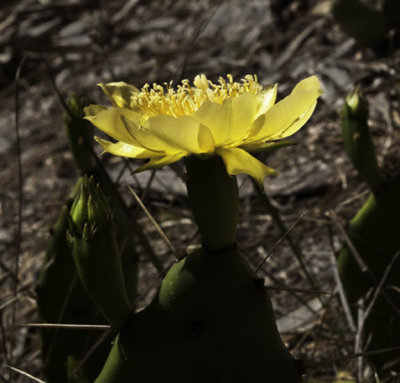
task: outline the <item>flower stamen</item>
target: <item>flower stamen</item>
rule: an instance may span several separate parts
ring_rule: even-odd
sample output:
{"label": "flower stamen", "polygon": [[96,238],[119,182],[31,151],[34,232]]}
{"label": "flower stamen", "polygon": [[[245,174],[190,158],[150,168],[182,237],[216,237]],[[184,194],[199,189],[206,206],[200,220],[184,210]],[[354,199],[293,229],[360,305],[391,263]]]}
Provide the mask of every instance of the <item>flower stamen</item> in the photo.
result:
{"label": "flower stamen", "polygon": [[262,86],[258,82],[257,76],[248,75],[240,82],[233,82],[233,76],[228,74],[226,80],[222,77],[220,77],[217,84],[211,83],[203,73],[195,77],[192,87],[188,80],[184,80],[179,84],[175,90],[172,86],[172,82],[164,83],[164,87],[157,84],[150,85],[146,83],[141,90],[133,94],[130,101],[132,107],[138,107],[144,114],[148,118],[163,114],[177,117],[186,115],[190,116],[194,114],[205,100],[208,100],[215,103],[222,104],[224,100],[234,98],[242,94],[247,93],[257,94],[262,90]]}

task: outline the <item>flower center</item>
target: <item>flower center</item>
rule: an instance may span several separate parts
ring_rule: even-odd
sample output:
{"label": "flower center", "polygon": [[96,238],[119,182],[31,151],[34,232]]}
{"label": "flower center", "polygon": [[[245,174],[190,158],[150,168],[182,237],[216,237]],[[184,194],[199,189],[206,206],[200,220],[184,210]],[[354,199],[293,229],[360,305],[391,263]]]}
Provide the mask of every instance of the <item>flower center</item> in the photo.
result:
{"label": "flower center", "polygon": [[172,82],[164,84],[164,87],[158,84],[153,84],[151,88],[149,84],[145,84],[141,90],[131,96],[131,107],[138,108],[148,117],[153,117],[157,115],[168,115],[176,117],[187,115],[192,115],[201,105],[204,101],[208,100],[215,103],[222,104],[224,100],[237,97],[242,94],[247,93],[257,94],[262,90],[262,86],[258,82],[257,75],[247,75],[239,82],[234,82],[232,75],[227,75],[227,80],[220,77],[217,84],[212,83],[204,74],[196,76],[193,82],[194,87],[190,85],[188,80],[183,80],[181,84],[176,89],[172,88]]}

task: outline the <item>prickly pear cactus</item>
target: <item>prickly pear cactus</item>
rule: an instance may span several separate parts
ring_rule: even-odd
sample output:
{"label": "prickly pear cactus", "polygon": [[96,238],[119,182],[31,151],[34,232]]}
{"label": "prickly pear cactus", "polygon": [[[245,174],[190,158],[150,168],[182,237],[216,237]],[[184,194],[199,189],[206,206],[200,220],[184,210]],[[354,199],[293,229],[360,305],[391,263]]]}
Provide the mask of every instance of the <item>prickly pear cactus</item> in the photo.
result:
{"label": "prickly pear cactus", "polygon": [[293,359],[283,344],[277,330],[271,305],[264,289],[257,284],[252,271],[244,258],[239,251],[233,249],[225,252],[211,253],[200,250],[184,259],[171,268],[164,280],[157,296],[149,307],[135,316],[126,328],[117,337],[110,355],[96,383],[128,383],[136,381],[144,383],[166,382],[267,382],[294,383],[300,381]]}
{"label": "prickly pear cactus", "polygon": [[203,241],[203,247],[176,264],[169,270],[154,301],[144,310],[133,316],[117,337],[107,361],[95,383],[128,383],[136,381],[145,383],[172,382],[267,382],[294,383],[300,380],[293,358],[286,349],[278,333],[270,301],[263,287],[258,283],[244,256],[235,247],[238,213],[238,196],[236,179],[228,175],[220,158],[204,159],[190,158],[186,160],[188,194]]}
{"label": "prickly pear cactus", "polygon": [[[36,289],[38,313],[41,321],[48,323],[99,324],[105,323],[92,302],[87,295],[77,275],[75,266],[72,257],[72,250],[67,241],[66,233],[68,224],[67,219],[68,210],[67,206],[63,206],[58,219],[52,230],[46,249],[46,257],[43,269],[40,275]],[[109,350],[110,337],[103,342],[86,360],[84,364],[78,368],[76,364],[73,368],[69,368],[68,360],[74,360],[79,361],[84,360],[88,353],[90,348],[98,339],[99,334],[92,331],[79,331],[60,329],[49,329],[45,328],[40,330],[42,345],[43,368],[47,381],[51,383],[76,382],[92,381],[99,372]],[[80,379],[84,376],[85,380]]]}
{"label": "prickly pear cactus", "polygon": [[[127,318],[121,327],[105,366],[97,379],[96,383],[157,382],[298,382],[300,378],[293,360],[280,339],[268,297],[255,281],[255,277],[243,257],[236,249],[236,237],[238,213],[238,188],[235,174],[244,173],[251,175],[261,185],[266,175],[276,173],[248,153],[269,148],[269,141],[287,137],[301,128],[311,116],[322,88],[317,77],[313,76],[300,82],[288,97],[275,105],[277,86],[263,89],[255,75],[248,75],[239,83],[230,75],[214,84],[202,73],[193,80],[193,87],[187,79],[174,90],[169,84],[166,89],[155,83],[151,89],[147,84],[141,90],[123,82],[114,82],[100,85],[113,104],[110,109],[94,104],[85,109],[86,119],[118,141],[114,142],[96,138],[105,150],[115,155],[150,160],[134,172],[158,168],[184,158],[187,173],[185,178],[192,211],[202,239],[202,248],[197,253],[189,255],[170,269],[155,300],[148,308]],[[110,322],[113,313],[111,301],[102,301],[101,294],[90,294]],[[90,267],[81,267],[80,276],[88,290],[90,280],[100,277],[90,278]],[[77,265],[82,261],[75,255]],[[111,277],[103,275],[108,282]],[[92,285],[94,290],[102,288]]]}
{"label": "prickly pear cactus", "polygon": [[[396,252],[400,251],[400,232],[398,223],[400,210],[400,176],[384,183],[376,194],[371,194],[364,205],[350,222],[347,230],[350,239],[368,268],[368,271],[362,271],[350,249],[345,245],[340,252],[338,258],[338,266],[340,275],[349,303],[354,309],[355,317],[357,302],[360,298],[369,296],[366,302],[365,307],[371,299],[370,290],[377,287]],[[400,258],[391,267],[380,294],[374,305],[371,313],[367,319],[364,328],[366,337],[371,337],[368,349],[373,350],[384,349],[400,345],[400,296],[397,290],[400,285]],[[372,356],[371,359],[379,370],[395,355],[390,353]]]}
{"label": "prickly pear cactus", "polygon": [[[400,174],[389,180],[384,180],[379,170],[372,140],[367,121],[368,117],[368,105],[361,91],[357,89],[347,97],[342,114],[342,128],[345,148],[353,164],[370,189],[371,194],[363,206],[349,223],[347,233],[362,262],[357,262],[356,257],[346,243],[338,254],[338,267],[343,286],[355,318],[357,318],[357,303],[361,298],[365,300],[365,308],[370,303],[373,296],[371,292],[375,291],[387,271],[388,273],[370,314],[364,322],[364,333],[365,339],[369,339],[368,350],[375,350],[384,349],[400,345],[400,297],[398,290],[400,283],[400,257],[396,262],[392,263],[393,258],[400,249],[399,215],[400,211]],[[377,368],[382,371],[385,364],[396,356],[396,354],[385,353],[376,355],[370,358]]]}
{"label": "prickly pear cactus", "polygon": [[[83,287],[76,270],[72,255],[72,246],[67,240],[69,206],[66,204],[61,210],[57,221],[52,229],[48,240],[43,268],[36,288],[38,313],[41,321],[47,323],[80,324],[105,324],[104,320]],[[66,134],[69,146],[80,172],[92,174],[102,190],[106,195],[114,213],[113,220],[118,228],[117,234],[124,266],[126,284],[128,285],[129,297],[133,302],[136,298],[137,257],[130,218],[121,197],[104,170],[95,160],[91,148],[93,128],[89,122],[82,119],[84,102],[76,97],[68,100],[69,113],[65,117]],[[91,331],[42,328],[40,332],[42,344],[43,368],[47,381],[51,383],[77,382],[81,383],[92,382],[101,370],[111,346],[112,334],[99,343],[100,333]],[[80,187],[81,177],[70,197],[73,198]],[[93,352],[88,352],[96,344]]]}

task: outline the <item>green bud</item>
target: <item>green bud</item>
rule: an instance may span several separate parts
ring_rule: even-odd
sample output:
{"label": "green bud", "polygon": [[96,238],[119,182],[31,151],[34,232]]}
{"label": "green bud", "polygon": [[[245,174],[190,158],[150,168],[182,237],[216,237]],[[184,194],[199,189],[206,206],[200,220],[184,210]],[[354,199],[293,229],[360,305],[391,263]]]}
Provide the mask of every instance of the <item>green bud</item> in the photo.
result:
{"label": "green bud", "polygon": [[366,100],[364,96],[359,87],[358,87],[346,97],[346,105],[348,109],[348,113],[349,117],[360,121],[360,123],[364,123],[367,121],[369,112],[368,109],[368,105]]}
{"label": "green bud", "polygon": [[93,237],[97,230],[102,230],[104,227],[107,231],[111,225],[112,227],[112,220],[110,208],[107,200],[100,188],[98,184],[95,184],[93,177],[87,178],[86,176],[82,178],[79,194],[74,201],[71,209],[72,231],[76,234],[80,233],[85,239]]}
{"label": "green bud", "polygon": [[342,120],[341,122],[344,145],[346,151],[355,167],[361,176],[373,191],[377,190],[382,183],[382,178],[379,169],[371,134],[368,125],[368,104],[360,89],[358,88],[347,96],[345,104],[342,111]]}
{"label": "green bud", "polygon": [[73,203],[69,220],[70,227],[73,237],[73,246],[72,253],[81,282],[89,296],[112,327],[119,329],[123,328],[131,314],[131,310],[125,286],[120,256],[120,252],[116,241],[111,212],[106,199],[99,186],[95,184],[93,178],[84,177],[82,181],[80,193]]}

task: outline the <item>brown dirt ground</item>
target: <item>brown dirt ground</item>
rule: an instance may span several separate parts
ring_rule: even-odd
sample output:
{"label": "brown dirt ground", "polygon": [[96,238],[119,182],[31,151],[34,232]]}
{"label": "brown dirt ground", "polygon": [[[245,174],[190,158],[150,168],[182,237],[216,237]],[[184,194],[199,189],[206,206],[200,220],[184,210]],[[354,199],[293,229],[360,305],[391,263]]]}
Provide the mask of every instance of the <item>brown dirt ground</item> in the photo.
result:
{"label": "brown dirt ground", "polygon": [[[400,56],[398,51],[382,58],[362,49],[335,24],[330,13],[331,1],[274,1],[282,7],[273,13],[267,0],[201,1],[187,0],[37,1],[32,0],[2,1],[0,7],[0,212],[1,216],[0,237],[0,380],[9,381],[7,362],[40,378],[40,348],[36,330],[18,325],[37,321],[35,306],[35,282],[41,267],[48,232],[78,175],[66,143],[63,125],[63,109],[51,79],[64,99],[73,94],[84,96],[96,103],[106,102],[95,84],[121,79],[139,87],[147,82],[179,81],[182,77],[192,79],[197,73],[205,73],[211,80],[230,72],[237,79],[248,73],[256,73],[262,84],[278,83],[281,98],[301,79],[312,74],[318,74],[325,91],[311,120],[294,138],[301,144],[277,152],[265,158],[266,163],[280,172],[279,176],[265,181],[265,188],[288,228],[306,211],[291,233],[303,251],[308,269],[321,289],[329,291],[330,303],[326,308],[302,314],[311,324],[300,328],[288,328],[282,335],[296,357],[312,362],[348,355],[354,351],[354,335],[349,330],[336,294],[337,288],[333,273],[332,256],[342,240],[335,225],[324,213],[332,209],[344,222],[354,214],[366,198],[367,189],[352,167],[343,150],[339,122],[339,112],[345,96],[357,84],[361,84],[370,104],[370,124],[381,168],[389,175],[398,169],[400,158],[398,153],[400,120],[399,110]],[[175,247],[181,250],[196,243],[195,230],[179,178],[171,182],[161,170],[156,175],[146,203],[166,231]],[[256,196],[248,179],[240,177],[241,193],[240,247],[247,253],[252,264],[256,266],[282,236],[265,208]],[[287,242],[282,242],[258,273],[268,284],[297,288],[310,288]],[[315,295],[294,293],[279,289],[270,291],[278,320],[289,318],[290,313],[315,301]],[[331,362],[307,372],[310,377],[331,379],[342,374],[356,375],[356,361]],[[140,220],[156,250],[160,252],[166,264],[172,261],[167,249],[145,216],[141,215]],[[152,268],[144,258],[141,262],[142,292],[159,282]],[[113,176],[121,168],[121,160],[104,156],[104,161]],[[18,178],[16,116],[20,138],[22,182]],[[22,59],[18,96],[19,104],[16,114],[15,72]],[[29,382],[28,378],[14,374],[13,382]],[[133,202],[122,182],[121,189],[129,204]],[[133,184],[128,170],[122,178]],[[18,284],[14,286],[18,260]],[[144,296],[142,306],[150,299]]]}

